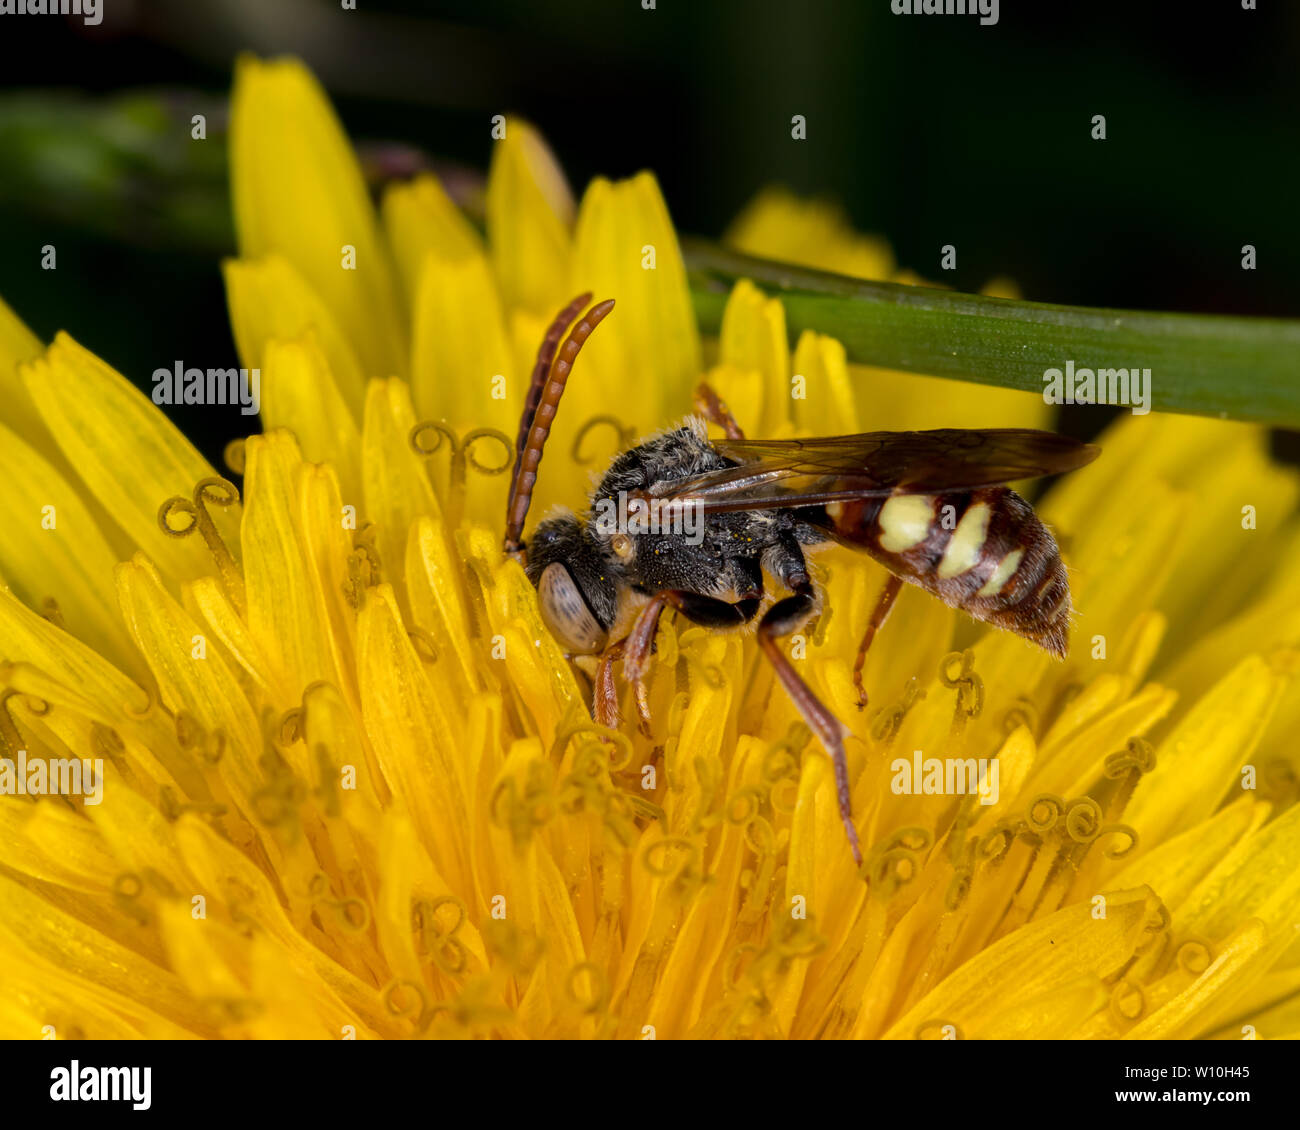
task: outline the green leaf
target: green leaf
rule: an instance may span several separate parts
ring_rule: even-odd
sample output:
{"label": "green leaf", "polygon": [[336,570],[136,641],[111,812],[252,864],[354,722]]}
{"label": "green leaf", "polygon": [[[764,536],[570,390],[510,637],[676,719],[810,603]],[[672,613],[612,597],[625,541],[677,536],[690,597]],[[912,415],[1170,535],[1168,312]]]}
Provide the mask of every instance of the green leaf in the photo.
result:
{"label": "green leaf", "polygon": [[727,296],[735,282],[745,277],[782,301],[792,342],[807,328],[835,337],[845,346],[850,362],[1042,393],[1045,369],[1065,367],[1151,369],[1152,409],[1300,427],[1300,321],[1085,308],[963,294],[952,291],[856,279],[746,256],[706,242],[686,239],[683,246],[697,316],[703,332],[718,332]]}

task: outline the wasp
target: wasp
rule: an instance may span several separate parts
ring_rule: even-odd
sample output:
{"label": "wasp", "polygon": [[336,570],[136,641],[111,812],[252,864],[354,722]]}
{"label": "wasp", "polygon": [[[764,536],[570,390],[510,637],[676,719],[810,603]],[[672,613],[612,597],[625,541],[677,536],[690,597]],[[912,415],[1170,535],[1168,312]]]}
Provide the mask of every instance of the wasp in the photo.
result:
{"label": "wasp", "polygon": [[[698,414],[616,456],[591,496],[588,514],[563,513],[540,522],[525,549],[522,535],[545,443],[576,357],[585,341],[615,305],[612,299],[587,308],[591,296],[584,293],[558,314],[539,349],[519,428],[503,548],[524,564],[548,629],[571,656],[600,654],[592,709],[598,720],[619,718],[612,663],[621,657],[644,726],[649,722],[644,680],[660,615],[669,608],[697,624],[721,630],[756,626],[757,643],[798,710],[833,761],[840,813],[856,863],[863,861],[852,813],[844,740],[850,731],[813,693],[778,644],[822,612],[822,596],[807,566],[809,552],[837,543],[869,554],[890,573],[860,642],[853,673],[859,709],[867,705],[862,673],[868,651],[906,581],[998,629],[1015,633],[1060,659],[1068,653],[1071,600],[1067,572],[1052,534],[1008,483],[1075,470],[1097,457],[1099,448],[1055,433],[1026,429],[943,429],[773,441],[746,439],[724,402],[705,384],[695,394]],[[659,521],[613,524],[605,520],[618,499]],[[671,520],[689,512],[704,518],[688,537],[686,523]],[[766,599],[768,578],[786,595]],[[726,438],[710,441],[708,423],[720,427]]]}

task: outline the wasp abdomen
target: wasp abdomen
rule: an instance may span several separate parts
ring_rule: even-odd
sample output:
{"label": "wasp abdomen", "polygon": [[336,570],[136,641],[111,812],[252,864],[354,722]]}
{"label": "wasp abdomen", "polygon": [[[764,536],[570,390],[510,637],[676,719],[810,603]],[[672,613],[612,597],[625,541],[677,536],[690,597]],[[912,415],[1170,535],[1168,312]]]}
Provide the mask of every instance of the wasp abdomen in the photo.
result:
{"label": "wasp abdomen", "polygon": [[1068,577],[1055,540],[1026,501],[1008,488],[999,487],[933,495],[899,492],[884,498],[865,498],[829,505],[826,510],[838,538],[866,550],[890,571],[982,621],[1027,638],[1059,658],[1068,651],[1068,624],[1071,607]]}

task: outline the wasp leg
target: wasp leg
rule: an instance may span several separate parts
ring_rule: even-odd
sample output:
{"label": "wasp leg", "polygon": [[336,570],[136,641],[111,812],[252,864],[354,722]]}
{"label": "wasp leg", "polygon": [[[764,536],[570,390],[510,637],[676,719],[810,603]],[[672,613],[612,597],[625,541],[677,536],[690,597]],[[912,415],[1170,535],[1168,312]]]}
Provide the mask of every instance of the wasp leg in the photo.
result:
{"label": "wasp leg", "polygon": [[762,599],[762,591],[760,587],[755,595],[746,596],[734,602],[678,590],[667,590],[659,594],[679,612],[695,624],[706,627],[727,629],[740,627],[749,622],[756,615]]}
{"label": "wasp leg", "polygon": [[776,642],[778,637],[790,634],[805,623],[816,611],[816,601],[812,593],[800,593],[780,600],[764,616],[758,628],[758,639],[761,648],[775,669],[775,673],[807,724],[818,737],[833,763],[840,813],[855,861],[861,867],[862,858],[858,835],[852,817],[850,788],[844,740],[849,731],[817,697],[795,670]]}
{"label": "wasp leg", "polygon": [[657,595],[645,604],[641,610],[626,641],[624,672],[632,686],[638,713],[641,732],[648,738],[652,738],[647,690],[644,681],[653,649],[659,619],[667,603],[666,595]]}
{"label": "wasp leg", "polygon": [[612,663],[620,658],[624,658],[624,674],[632,685],[642,733],[651,738],[648,692],[644,682],[653,650],[659,620],[665,608],[670,605],[696,623],[714,627],[738,627],[754,617],[760,603],[759,597],[732,603],[683,591],[665,590],[654,597],[643,606],[628,636],[609,647],[602,656],[596,678],[594,713],[601,711],[613,722],[596,719],[603,724],[617,726],[620,721],[616,688],[613,681]]}
{"label": "wasp leg", "polygon": [[858,694],[858,709],[863,710],[869,701],[863,682],[863,671],[867,654],[878,630],[884,625],[889,616],[903,583],[899,577],[890,574],[882,591],[859,646],[853,670],[853,682]]}
{"label": "wasp leg", "polygon": [[727,439],[745,439],[744,434],[731,411],[713,388],[706,382],[701,382],[696,388],[693,399],[700,414],[708,421],[723,429]]}
{"label": "wasp leg", "polygon": [[808,725],[818,737],[833,763],[840,813],[855,861],[861,867],[862,858],[858,835],[852,818],[850,786],[844,740],[849,731],[817,697],[796,671],[777,643],[778,638],[789,634],[801,627],[818,611],[818,598],[805,574],[799,581],[794,594],[779,601],[767,611],[758,627],[758,639],[761,649],[773,666],[778,679]]}
{"label": "wasp leg", "polygon": [[616,682],[613,673],[614,663],[624,655],[626,648],[626,638],[609,645],[601,655],[593,685],[593,696],[592,713],[594,721],[599,725],[611,729],[617,729],[621,723],[621,713]]}

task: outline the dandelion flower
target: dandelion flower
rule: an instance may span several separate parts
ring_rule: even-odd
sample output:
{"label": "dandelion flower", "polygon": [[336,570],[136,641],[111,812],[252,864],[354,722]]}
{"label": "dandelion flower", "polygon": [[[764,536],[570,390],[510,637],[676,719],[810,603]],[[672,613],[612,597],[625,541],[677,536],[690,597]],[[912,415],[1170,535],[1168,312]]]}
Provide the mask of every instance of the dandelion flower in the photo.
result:
{"label": "dandelion flower", "polygon": [[[225,265],[231,317],[244,364],[261,369],[264,432],[232,450],[243,498],[126,379],[61,332],[46,349],[0,305],[0,507],[7,535],[0,547],[0,747],[6,760],[98,759],[103,798],[0,795],[0,947],[11,988],[0,1001],[0,1035],[118,1037],[1169,1037],[1300,1036],[1300,813],[1291,740],[1300,710],[1294,675],[1300,620],[1296,475],[1271,463],[1259,428],[1173,417],[1125,417],[1103,436],[1104,458],[1056,486],[1039,509],[1062,540],[1078,607],[1071,657],[1058,664],[1011,635],[982,630],[919,591],[905,591],[865,670],[872,707],[859,715],[850,676],[858,633],[886,576],[875,564],[834,549],[817,561],[828,609],[790,651],[805,677],[848,725],[853,808],[868,857],[860,874],[843,839],[830,765],[748,640],[664,619],[650,676],[651,735],[593,725],[586,686],[543,627],[532,587],[500,550],[507,459],[533,354],[548,318],[578,291],[617,298],[618,308],[585,350],[542,472],[542,503],[580,504],[591,471],[628,440],[681,418],[703,373],[757,435],[845,432],[864,427],[988,424],[988,391],[850,368],[837,341],[806,332],[790,353],[781,304],[744,283],[730,296],[713,366],[705,371],[676,238],[653,178],[593,182],[577,207],[537,133],[513,120],[493,151],[484,239],[429,176],[389,189],[376,215],[328,101],[297,63],[245,61],[236,75],[231,138],[239,256]],[[914,755],[998,759],[995,800],[895,790],[896,763]],[[1041,423],[1042,401],[1005,393],[996,422]],[[770,223],[752,223],[750,249],[780,253],[762,238]]]}

